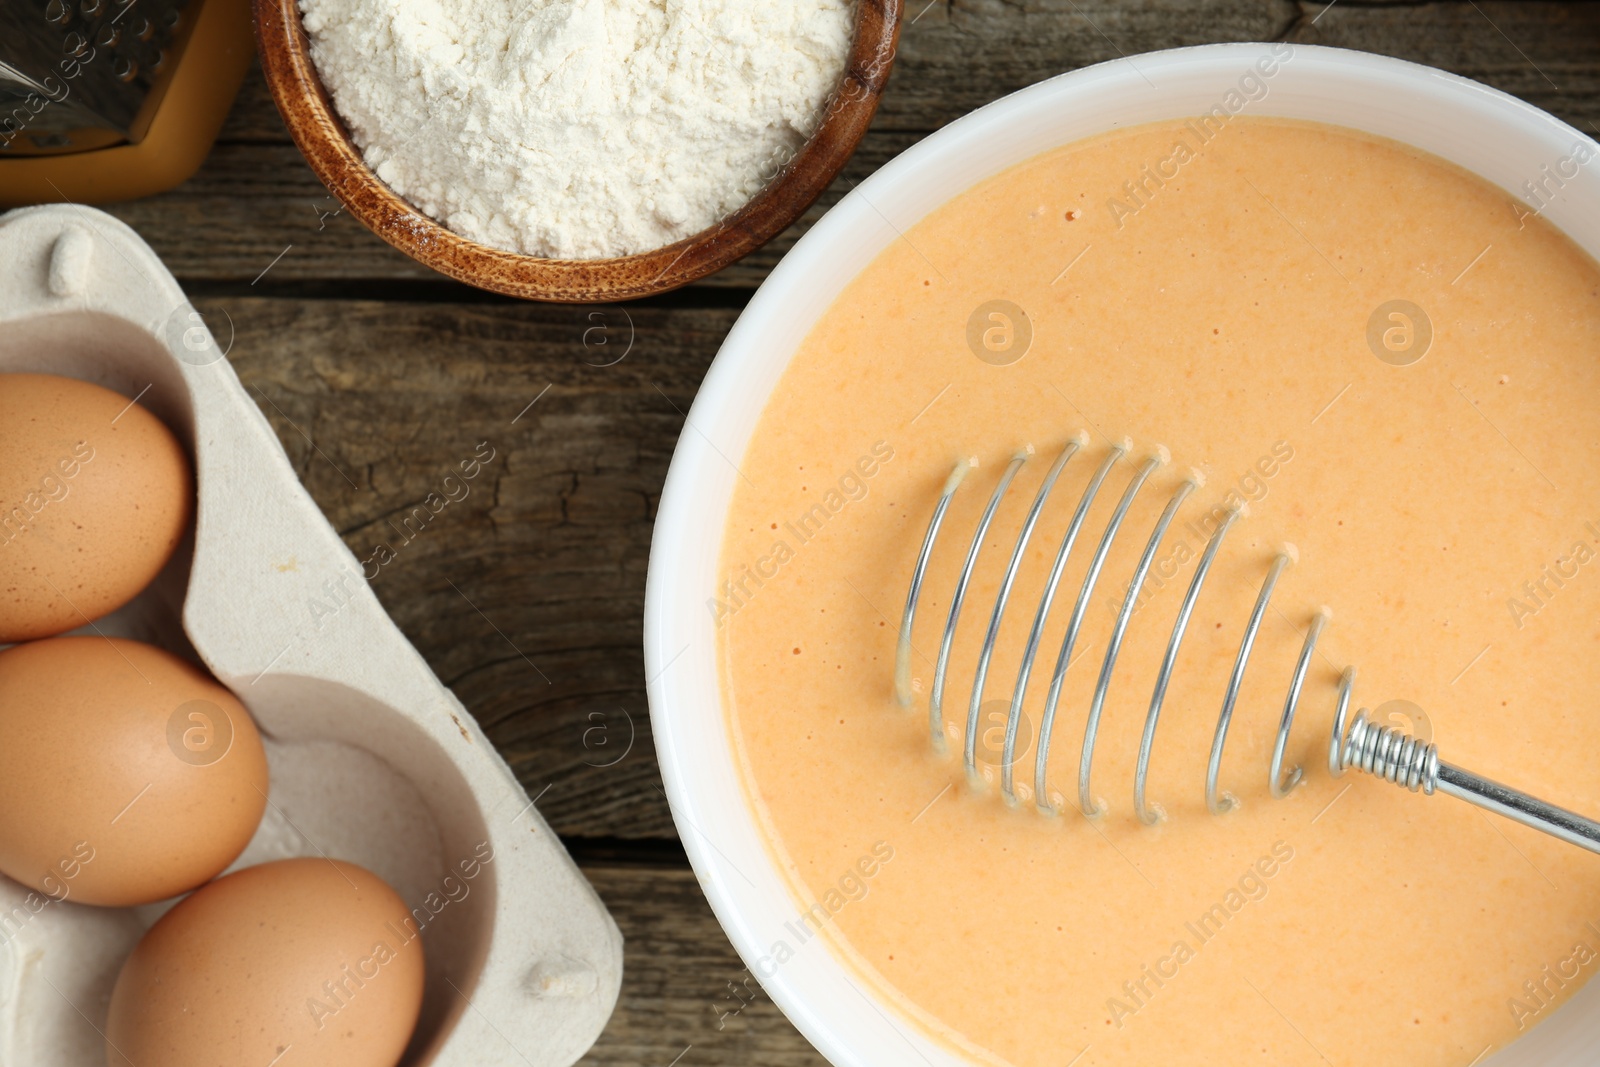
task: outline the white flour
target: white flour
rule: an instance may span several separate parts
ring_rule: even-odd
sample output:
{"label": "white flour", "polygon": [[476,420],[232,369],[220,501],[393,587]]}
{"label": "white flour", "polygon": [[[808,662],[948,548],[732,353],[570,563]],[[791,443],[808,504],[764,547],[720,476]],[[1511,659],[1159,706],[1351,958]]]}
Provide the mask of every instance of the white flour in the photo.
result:
{"label": "white flour", "polygon": [[591,258],[651,250],[704,229],[747,202],[813,131],[843,69],[854,25],[851,0],[300,0],[316,68],[366,160],[398,194],[457,233],[491,245],[542,257]]}

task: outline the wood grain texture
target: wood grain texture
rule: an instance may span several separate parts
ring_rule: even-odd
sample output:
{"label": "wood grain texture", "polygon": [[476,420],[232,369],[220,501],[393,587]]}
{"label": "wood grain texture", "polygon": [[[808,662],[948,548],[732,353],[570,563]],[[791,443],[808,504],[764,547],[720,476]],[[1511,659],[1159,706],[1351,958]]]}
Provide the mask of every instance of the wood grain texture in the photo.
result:
{"label": "wood grain texture", "polygon": [[[661,872],[644,868],[584,865],[584,870],[616,919],[625,939],[624,978],[620,1001],[609,1026],[583,1063],[595,1067],[664,1067],[676,1061],[684,1067],[714,1065],[776,1067],[826,1067],[826,1062],[784,1018],[727,942],[692,874],[686,871]],[[804,950],[825,950],[818,942]]]}
{"label": "wood grain texture", "polygon": [[[925,134],[1002,95],[1064,71],[1154,49],[1224,41],[1278,38],[1385,53],[1451,70],[1520,96],[1589,132],[1600,126],[1600,5],[1521,2],[1375,4],[1348,0],[1330,7],[1259,0],[1161,0],[1122,4],[1105,0],[907,0],[907,18],[889,87],[871,129],[843,173],[801,219],[763,249],[696,285],[751,289],[819,216],[861,179]],[[258,72],[251,75],[214,154],[194,179],[170,193],[112,209],[148,238],[181,280],[251,281],[273,263],[262,284],[335,279],[442,279],[385,244],[339,208],[294,149]]]}
{"label": "wood grain texture", "polygon": [[[472,712],[526,784],[555,830],[565,836],[672,837],[673,829],[659,785],[644,694],[641,617],[652,518],[683,417],[716,346],[736,316],[734,309],[582,308],[509,302],[480,305],[216,297],[195,300],[225,345],[230,321],[234,326],[230,361],[281,438],[305,486],[361,561],[386,544],[396,558],[379,569],[372,588],[403,631]],[[486,444],[495,454],[468,494],[413,534],[404,520],[451,468]]]}
{"label": "wood grain texture", "polygon": [[[1332,6],[1263,0],[910,0],[893,77],[871,130],[838,180],[799,222],[758,253],[665,299],[587,308],[521,304],[475,292],[405,258],[340,210],[291,144],[258,73],[251,76],[206,167],[179,190],[112,209],[141,232],[190,290],[220,337],[234,334],[230,359],[279,435],[307,487],[360,559],[385,542],[397,551],[373,587],[404,632],[472,711],[583,865],[628,938],[624,990],[617,1012],[587,1064],[745,1064],[815,1067],[823,1062],[749,979],[688,871],[659,783],[644,695],[641,617],[650,532],[670,456],[701,376],[749,293],[800,235],[853,185],[932,130],[1001,95],[1062,71],[1168,46],[1268,38],[1367,49],[1442,67],[1509,91],[1591,132],[1600,133],[1600,4],[1340,1]],[[470,492],[411,538],[398,532],[406,516],[456,463],[486,442],[495,455]]]}
{"label": "wood grain texture", "polygon": [[[377,238],[329,195],[292,145],[253,141],[219,144],[197,176],[176,190],[145,200],[112,206],[111,211],[142,234],[182,282],[230,282],[271,288],[288,283],[365,280],[448,281]],[[766,246],[696,286],[751,290],[804,232],[853,185],[921,137],[917,133],[870,132],[837,179],[801,217]]]}

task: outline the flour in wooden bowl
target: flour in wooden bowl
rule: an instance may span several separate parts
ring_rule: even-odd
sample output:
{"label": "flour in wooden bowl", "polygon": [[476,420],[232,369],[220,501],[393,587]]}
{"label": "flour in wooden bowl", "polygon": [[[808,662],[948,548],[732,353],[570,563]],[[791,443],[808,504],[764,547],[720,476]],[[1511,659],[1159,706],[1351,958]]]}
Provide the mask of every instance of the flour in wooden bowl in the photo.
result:
{"label": "flour in wooden bowl", "polygon": [[702,231],[749,201],[814,131],[843,72],[853,27],[852,0],[790,0],[776,4],[731,0],[300,0],[303,20],[319,75],[367,163],[398,194],[463,237],[529,255],[567,260],[619,256],[652,250]]}

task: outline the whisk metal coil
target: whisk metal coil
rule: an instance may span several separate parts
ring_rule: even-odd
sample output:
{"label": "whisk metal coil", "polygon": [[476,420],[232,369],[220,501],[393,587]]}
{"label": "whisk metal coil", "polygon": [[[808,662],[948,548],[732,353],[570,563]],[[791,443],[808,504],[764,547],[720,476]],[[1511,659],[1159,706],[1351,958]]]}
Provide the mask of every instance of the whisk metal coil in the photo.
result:
{"label": "whisk metal coil", "polygon": [[[1023,705],[1032,669],[1050,610],[1067,562],[1090,507],[1110,470],[1126,453],[1122,446],[1114,446],[1094,473],[1083,493],[1060,543],[1030,630],[1014,688],[1004,738],[1001,768],[1002,794],[1008,803],[1016,803],[1013,769],[1016,761],[1016,746]],[[1048,749],[1048,728],[1044,728],[1038,744]],[[1043,788],[1036,790],[1036,796],[1044,797]]]}
{"label": "whisk metal coil", "polygon": [[[1111,551],[1138,496],[1167,457],[1159,449],[1142,460],[1130,476],[1087,564],[1050,678],[1040,719],[1034,760],[1033,793],[1040,812],[1055,814],[1047,779],[1049,754],[1066,674],[1074,662],[1089,607]],[[1001,795],[1010,804],[1016,803],[1015,763],[1024,705],[1046,625],[1067,565],[1090,510],[1113,467],[1129,456],[1132,445],[1114,444],[1089,479],[1062,536],[1033,617],[1010,698],[1000,762]],[[1179,483],[1151,530],[1123,596],[1092,693],[1079,760],[1078,806],[1085,815],[1099,815],[1104,807],[1092,791],[1093,756],[1114,670],[1153,562],[1181,507],[1201,484],[1197,474]],[[1078,435],[1063,448],[1044,477],[1026,514],[1003,572],[976,663],[963,736],[963,764],[970,778],[978,778],[977,757],[984,695],[1003,620],[1013,596],[1019,571],[1053,490],[1069,461],[1087,446],[1086,436]],[[1020,469],[1033,454],[1028,449],[1012,456],[987,500],[959,569],[941,637],[929,702],[929,732],[937,751],[946,749],[944,709],[955,638],[970,586],[996,516]],[[1161,810],[1147,800],[1148,771],[1156,731],[1181,644],[1200,593],[1224,539],[1243,513],[1242,506],[1228,509],[1208,541],[1175,622],[1150,701],[1134,782],[1135,808],[1145,823],[1159,821]],[[1237,803],[1230,793],[1217,798],[1217,781],[1224,744],[1249,659],[1273,590],[1291,558],[1284,552],[1274,558],[1245,631],[1220,712],[1206,780],[1208,809],[1220,814]],[[896,693],[903,705],[910,705],[911,634],[932,555],[952,500],[971,461],[963,461],[952,471],[930,518],[909,586],[896,659]],[[1300,779],[1301,769],[1293,767],[1284,780],[1281,765],[1289,730],[1317,638],[1327,618],[1315,617],[1289,690],[1271,771],[1274,795],[1286,795]]]}
{"label": "whisk metal coil", "polygon": [[[1152,826],[1165,815],[1159,805],[1146,804],[1146,788],[1155,732],[1177,657],[1201,589],[1209,573],[1224,537],[1241,514],[1237,507],[1228,511],[1223,521],[1208,541],[1181,605],[1156,681],[1142,734],[1135,775],[1135,808],[1142,822]],[[1215,774],[1208,774],[1208,798],[1215,785]],[[1216,757],[1220,763],[1220,747]]]}
{"label": "whisk metal coil", "polygon": [[[1355,677],[1353,666],[1340,675],[1328,753],[1328,770],[1335,778],[1351,767],[1422,794],[1446,793],[1599,853],[1600,823],[1442,761],[1435,744],[1373,720],[1364,708],[1346,728]],[[1096,585],[1136,497],[1167,457],[1160,451],[1144,459],[1131,475],[1089,561],[1052,672],[1038,732],[1033,789],[1039,811],[1056,814],[1046,782],[1050,744],[1062,690]],[[1131,452],[1131,443],[1114,444],[1088,480],[1059,543],[1030,627],[1009,702],[1000,769],[1002,797],[1011,805],[1017,802],[1014,772],[1020,726],[1031,675],[1059,585],[1090,510],[1112,469]],[[1078,807],[1088,818],[1104,814],[1104,805],[1092,795],[1092,761],[1111,678],[1150,569],[1179,510],[1201,484],[1197,474],[1182,481],[1165,504],[1139,556],[1122,600],[1091,698],[1079,760]],[[1007,561],[983,639],[968,700],[962,759],[970,780],[977,781],[977,746],[985,686],[1002,625],[1029,545],[1051,495],[1069,461],[1087,446],[1087,436],[1080,433],[1065,445],[1042,480]],[[1227,509],[1208,539],[1178,611],[1156,678],[1144,723],[1135,770],[1134,807],[1142,823],[1153,824],[1165,815],[1147,796],[1148,774],[1155,736],[1181,646],[1201,592],[1223,542],[1243,514],[1243,505]],[[946,750],[943,707],[949,667],[964,603],[995,517],[1017,475],[1033,454],[1031,448],[1013,454],[990,495],[962,561],[941,638],[929,704],[929,731],[937,751]],[[1208,811],[1221,815],[1238,805],[1236,797],[1217,788],[1223,752],[1252,653],[1276,587],[1292,561],[1292,548],[1274,554],[1258,592],[1226,684],[1207,765],[1204,794]],[[935,506],[911,578],[896,651],[895,692],[902,706],[911,704],[912,632],[929,565],[953,498],[975,460],[954,467]],[[1325,607],[1313,614],[1304,636],[1279,719],[1268,774],[1268,793],[1277,798],[1288,796],[1303,779],[1303,767],[1283,768],[1291,731],[1318,642],[1331,616]]]}
{"label": "whisk metal coil", "polygon": [[990,662],[1011,591],[1025,555],[1027,545],[1056,481],[1067,463],[1081,446],[1082,441],[1075,439],[1068,443],[1045,476],[1023,525],[1003,578],[980,654],[969,704],[964,750],[964,763],[969,776],[976,774],[976,749],[983,690]]}
{"label": "whisk metal coil", "polygon": [[[1092,557],[1059,652],[1048,690],[1036,748],[1035,773],[1035,799],[1040,809],[1053,814],[1054,810],[1048,800],[1047,777],[1049,743],[1059,705],[1060,694],[1092,595],[1112,545],[1134,499],[1159,462],[1158,457],[1150,457],[1138,468],[1124,491]],[[1085,787],[1080,778],[1080,798]]]}
{"label": "whisk metal coil", "polygon": [[1398,727],[1381,726],[1370,719],[1364,708],[1357,715],[1343,741],[1341,765],[1355,768],[1397,784],[1413,792],[1434,793],[1438,784],[1440,764],[1436,745],[1413,737]]}
{"label": "whisk metal coil", "polygon": [[[1079,770],[1079,805],[1085,815],[1095,815],[1102,810],[1103,804],[1091,796],[1091,777],[1094,748],[1113,669],[1120,653],[1133,612],[1154,557],[1181,504],[1196,487],[1192,479],[1183,482],[1164,508],[1139,559],[1125,595],[1107,649],[1093,695],[1086,725]],[[1142,481],[1153,468],[1152,461],[1147,461]]]}
{"label": "whisk metal coil", "polygon": [[1027,458],[1026,453],[1018,453],[1009,463],[993,493],[973,535],[953,596],[939,651],[930,699],[930,727],[935,745],[942,751],[945,744],[942,717],[943,697],[950,655],[969,584],[980,554],[984,540],[1000,503],[1016,474]]}
{"label": "whisk metal coil", "polygon": [[1270,791],[1275,798],[1282,799],[1300,782],[1304,770],[1299,766],[1290,769],[1285,781],[1282,766],[1287,742],[1300,696],[1317,641],[1329,618],[1325,608],[1315,615],[1307,633],[1293,673],[1275,741],[1269,775]]}

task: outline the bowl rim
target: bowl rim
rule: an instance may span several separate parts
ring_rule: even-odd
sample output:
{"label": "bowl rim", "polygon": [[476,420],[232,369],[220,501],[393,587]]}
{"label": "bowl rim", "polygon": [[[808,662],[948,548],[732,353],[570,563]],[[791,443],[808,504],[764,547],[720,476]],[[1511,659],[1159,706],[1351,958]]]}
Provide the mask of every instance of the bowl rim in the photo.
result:
{"label": "bowl rim", "polygon": [[822,120],[809,138],[750,201],[706,229],[658,249],[626,256],[567,260],[536,257],[490,246],[455,233],[390,189],[364,161],[314,67],[297,0],[252,0],[256,33],[265,81],[294,143],[320,181],[354,217],[384,241],[425,266],[464,283],[509,296],[550,302],[585,303],[631,300],[675,289],[710,275],[761,247],[801,217],[844,167],[872,122],[894,63],[905,0],[857,0],[852,42],[840,80],[824,105]]}
{"label": "bowl rim", "polygon": [[[666,477],[652,539],[644,621],[645,663],[653,732],[665,790],[682,842],[720,924],[776,1005],[829,1061],[841,1067],[876,1067],[886,1062],[958,1067],[986,1057],[923,1032],[833,952],[811,953],[768,968],[773,933],[799,909],[746,795],[734,740],[727,728],[715,626],[704,602],[718,588],[721,535],[739,466],[767,398],[810,326],[861,268],[928,212],[978,182],[1046,149],[1091,134],[1060,135],[1059,127],[1088,122],[1100,133],[1124,125],[1192,116],[1192,102],[1228,88],[1268,48],[1292,50],[1259,114],[1301,118],[1311,99],[1343,117],[1315,119],[1392,137],[1459,164],[1519,198],[1515,176],[1538,177],[1537,166],[1582,143],[1600,157],[1596,140],[1533,105],[1470,79],[1393,57],[1315,45],[1255,42],[1195,46],[1125,57],[1059,75],[1010,94],[957,120],[908,149],[860,184],[802,237],[764,282],[728,334],[693,403]],[[1490,1062],[1497,1067],[1582,1062],[1583,1049],[1600,1039],[1600,982],[1593,982]],[[1585,167],[1543,214],[1590,254],[1600,256],[1600,167]],[[941,170],[958,173],[947,193],[928,192]],[[1455,123],[1429,124],[1429,111],[1449,115]],[[1404,126],[1414,137],[1385,132]]]}

